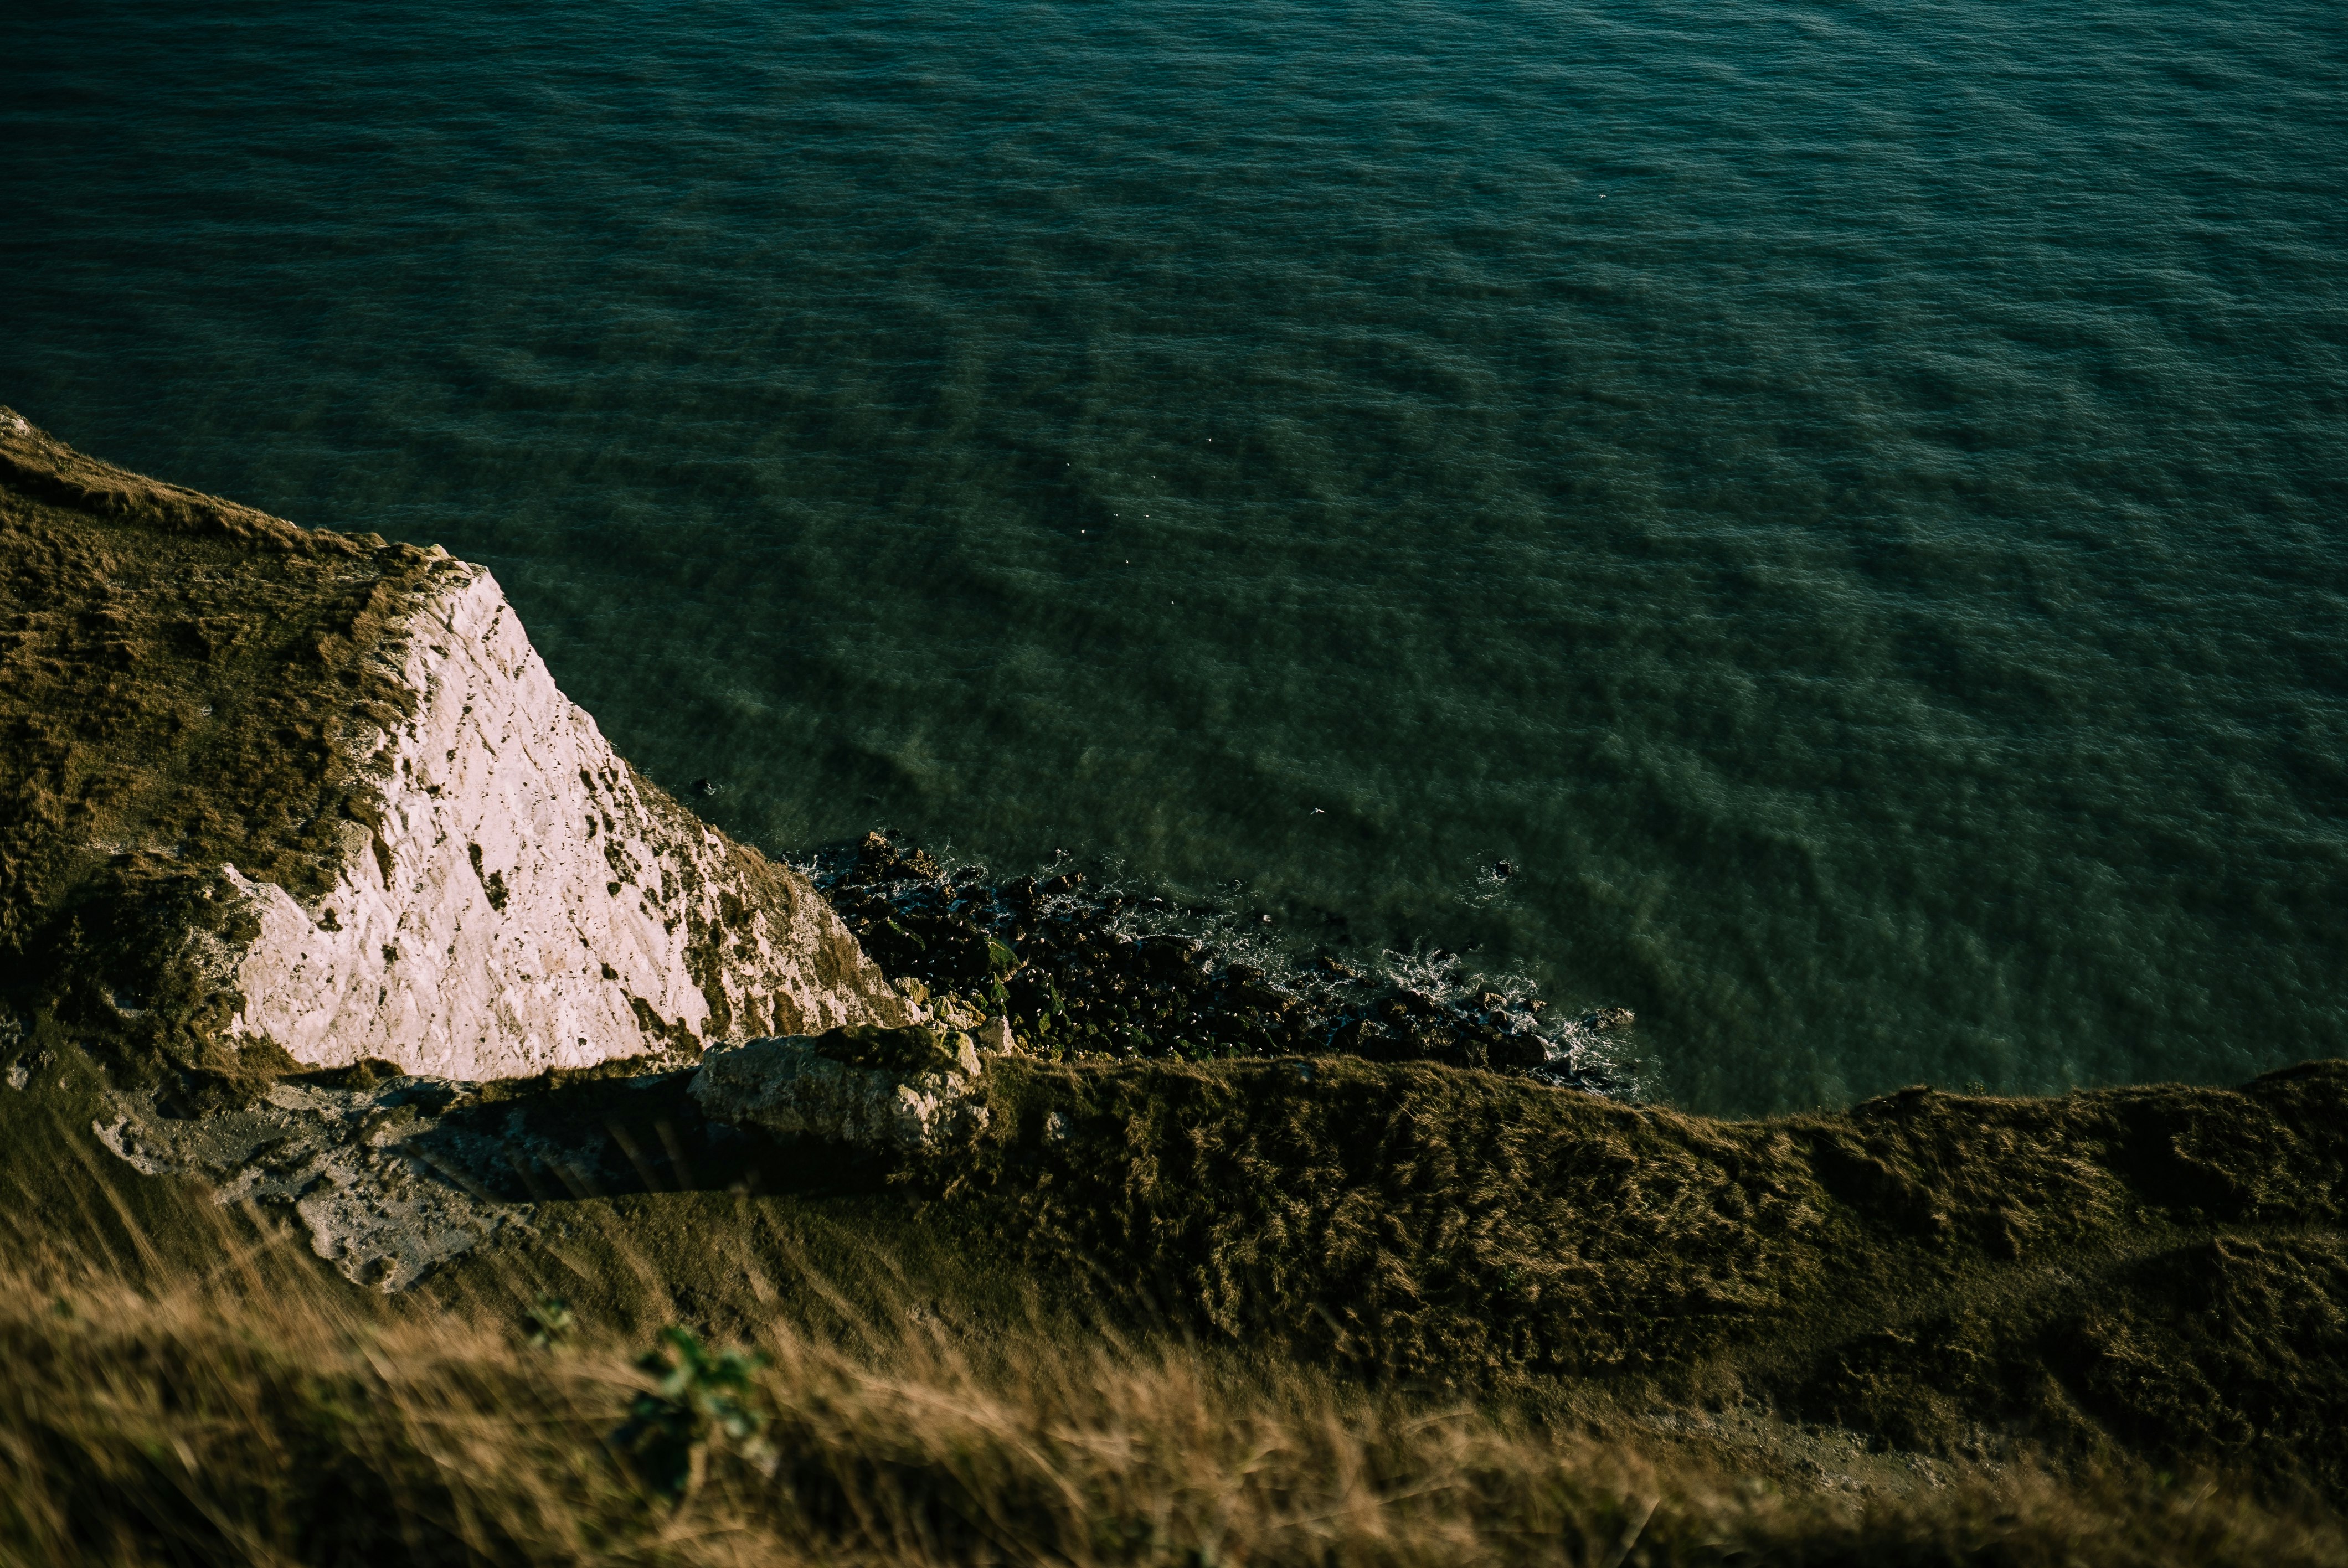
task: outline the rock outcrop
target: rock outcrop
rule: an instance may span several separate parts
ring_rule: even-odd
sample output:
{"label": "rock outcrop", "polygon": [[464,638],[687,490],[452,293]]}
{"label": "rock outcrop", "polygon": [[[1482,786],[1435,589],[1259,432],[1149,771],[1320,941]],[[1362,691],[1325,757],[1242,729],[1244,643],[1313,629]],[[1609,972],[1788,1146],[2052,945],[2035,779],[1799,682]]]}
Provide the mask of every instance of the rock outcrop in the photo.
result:
{"label": "rock outcrop", "polygon": [[456,1081],[510,1078],[747,1038],[911,1022],[916,1014],[804,877],[710,828],[633,772],[552,679],[491,574],[438,550],[307,528],[93,461],[0,408],[0,993],[29,1013],[49,1008],[125,1056],[252,1078],[294,1062],[333,1068],[371,1060]]}
{"label": "rock outcrop", "polygon": [[331,889],[308,900],[226,870],[262,928],[232,962],[245,1004],[231,1031],[265,1035],[304,1063],[336,1066],[377,1058],[409,1071],[460,1080],[509,1077],[751,1036],[813,1033],[844,1025],[904,1023],[911,1013],[805,879],[700,823],[631,770],[585,712],[559,691],[490,573],[479,567],[457,566],[386,652],[417,701],[414,714],[383,731],[361,767],[375,820],[345,824],[343,864]]}
{"label": "rock outcrop", "polygon": [[708,1054],[691,1084],[692,1095],[706,1115],[716,1121],[760,1129],[767,1133],[817,1138],[886,1153],[929,1151],[973,1136],[988,1125],[988,1110],[980,1101],[983,1064],[969,1034],[913,1026],[897,1030],[844,1029],[813,1038],[763,1039]]}
{"label": "rock outcrop", "polygon": [[249,1106],[197,1116],[168,1114],[151,1090],[117,1096],[111,1116],[93,1129],[106,1147],[145,1174],[194,1176],[210,1184],[221,1202],[288,1206],[298,1219],[314,1252],[353,1281],[388,1292],[401,1289],[514,1225],[533,1232],[536,1209],[489,1190],[501,1173],[528,1157],[585,1164],[594,1152],[568,1146],[556,1151],[524,1129],[444,1122],[444,1113],[466,1098],[453,1084],[403,1076],[364,1087],[282,1080]]}

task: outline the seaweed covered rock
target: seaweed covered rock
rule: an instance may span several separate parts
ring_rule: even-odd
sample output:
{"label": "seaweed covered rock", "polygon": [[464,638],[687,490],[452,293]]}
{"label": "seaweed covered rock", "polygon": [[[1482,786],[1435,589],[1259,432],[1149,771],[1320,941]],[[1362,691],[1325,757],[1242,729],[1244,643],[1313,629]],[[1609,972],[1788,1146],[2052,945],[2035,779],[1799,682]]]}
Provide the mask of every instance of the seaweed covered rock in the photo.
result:
{"label": "seaweed covered rock", "polygon": [[824,1139],[881,1152],[931,1151],[973,1136],[987,1125],[987,1110],[978,1098],[983,1083],[982,1061],[969,1034],[921,1025],[901,1028],[845,1027],[819,1036],[766,1039],[707,1053],[690,1090],[704,1112],[713,1119],[778,1134]]}
{"label": "seaweed covered rock", "polygon": [[884,973],[950,1002],[958,998],[988,1016],[1002,1016],[1031,1051],[1062,1060],[1214,1060],[1325,1054],[1488,1070],[1618,1097],[1632,1092],[1625,1035],[1632,1015],[1616,1008],[1560,1019],[1521,980],[1495,987],[1447,954],[1411,966],[1411,974],[1369,974],[1324,952],[1307,963],[1251,935],[1210,941],[1194,928],[1215,913],[1094,884],[1082,870],[992,883],[974,866],[944,871],[935,857],[877,830],[857,842],[817,852],[811,880]]}

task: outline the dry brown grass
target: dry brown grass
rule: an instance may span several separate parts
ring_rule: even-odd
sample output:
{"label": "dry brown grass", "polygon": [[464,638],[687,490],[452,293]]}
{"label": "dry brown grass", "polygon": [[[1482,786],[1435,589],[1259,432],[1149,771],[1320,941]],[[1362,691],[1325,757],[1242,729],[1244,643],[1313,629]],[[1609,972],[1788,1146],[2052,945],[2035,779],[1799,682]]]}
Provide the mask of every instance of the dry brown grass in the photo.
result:
{"label": "dry brown grass", "polygon": [[[1151,1278],[1147,1251],[1059,1247],[1042,1224],[1088,1194],[1073,1166],[1032,1173],[1034,1190],[1065,1195],[1050,1214],[1000,1196],[975,1209],[897,1189],[834,1200],[689,1190],[559,1204],[567,1240],[490,1252],[397,1298],[350,1288],[273,1218],[217,1208],[190,1186],[133,1175],[87,1133],[98,1102],[64,1081],[0,1098],[0,1563],[1455,1563],[2348,1562],[2339,1514],[2291,1472],[2323,1469],[2327,1441],[2261,1417],[2260,1447],[2080,1453],[2019,1442],[1967,1463],[1960,1448],[1910,1445],[1799,1408],[1740,1409],[1760,1371],[1682,1387],[1549,1375],[1450,1389],[1307,1353],[1280,1311],[1375,1307],[1309,1236],[1292,1237],[1294,1264],[1338,1271],[1308,1292],[1305,1276],[1193,1342],[1114,1310],[1117,1265],[1138,1288]],[[680,1320],[757,1347],[770,1360],[757,1382],[779,1462],[770,1474],[722,1448],[682,1511],[641,1488],[604,1445],[644,1380],[630,1365],[663,1324]],[[2180,1328],[2147,1339],[2162,1296],[2150,1286],[2100,1307],[2146,1351],[2144,1389],[2193,1389],[2206,1364],[2232,1409],[2264,1386],[2228,1348],[2312,1356],[2293,1376],[2336,1375],[2329,1337],[2293,1338],[2228,1296],[2220,1356]],[[1152,1203],[1236,1225],[1255,1212],[1231,1184],[1192,1179],[1102,1212],[1138,1229]],[[550,1354],[523,1343],[521,1307],[546,1288],[570,1295],[584,1325],[575,1344]],[[1966,1390],[1928,1361],[1872,1368],[1887,1389]],[[1914,1258],[1848,1220],[1846,1270]],[[1229,1129],[1206,1115],[1175,1115],[1191,1143]],[[1650,1237],[1642,1268],[1664,1268],[1672,1235]],[[1164,1085],[1128,1111],[1182,1103],[1179,1085]],[[1423,1095],[1414,1114],[1424,1130],[1451,1125]],[[1247,1103],[1286,1127],[1291,1112],[1259,1097]],[[1096,1147],[1103,1182],[1131,1167]],[[1029,1257],[1013,1242],[1023,1220],[1040,1247]],[[1499,1091],[1473,1080],[1468,1110]]]}
{"label": "dry brown grass", "polygon": [[778,1314],[753,1336],[769,1362],[756,1382],[776,1460],[770,1471],[719,1444],[700,1488],[678,1506],[640,1487],[605,1443],[644,1378],[631,1366],[633,1346],[591,1335],[557,1350],[530,1348],[512,1317],[487,1304],[466,1312],[350,1291],[261,1221],[213,1211],[200,1263],[174,1262],[123,1228],[111,1260],[19,1236],[18,1266],[0,1286],[0,1563],[45,1564],[776,1563],[1314,1564],[1868,1563],[2307,1563],[2348,1562],[2337,1521],[2255,1501],[2235,1490],[2141,1474],[2069,1477],[1939,1469],[1905,1491],[1799,1491],[1728,1474],[1653,1444],[1607,1443],[1497,1410],[1379,1393],[1333,1377],[1171,1342],[1141,1344],[1030,1322],[977,1336],[912,1308],[875,1317],[834,1293],[829,1330]]}
{"label": "dry brown grass", "polygon": [[1733,1122],[1612,1102],[1482,1073],[1328,1059],[1313,1061],[1005,1067],[989,1081],[990,1125],[973,1159],[950,1163],[951,1185],[1039,1277],[1088,1269],[1095,1297],[1137,1293],[1196,1332],[1393,1383],[1570,1392],[1641,1409],[1730,1400],[1867,1433],[1877,1444],[1952,1458],[2241,1468],[2348,1501],[2348,1062],[2307,1063],[2233,1089],[2155,1085],[2025,1101],[1906,1091],[1833,1114]]}

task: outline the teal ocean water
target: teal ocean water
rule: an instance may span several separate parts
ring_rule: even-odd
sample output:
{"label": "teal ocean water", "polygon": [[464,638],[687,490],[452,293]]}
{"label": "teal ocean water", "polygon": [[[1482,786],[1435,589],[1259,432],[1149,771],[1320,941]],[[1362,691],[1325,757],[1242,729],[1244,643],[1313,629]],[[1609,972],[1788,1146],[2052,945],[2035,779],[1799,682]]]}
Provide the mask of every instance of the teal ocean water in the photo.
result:
{"label": "teal ocean water", "polygon": [[89,451],[314,523],[439,543],[495,568],[561,682],[656,779],[718,781],[712,818],[782,853],[886,825],[1007,874],[1067,857],[1361,954],[1437,944],[1573,1006],[1629,1006],[1647,1085],[1688,1106],[1753,1112],[1837,1102],[1915,1081],[2028,1090],[2158,1078],[2228,1081],[2348,1044],[2348,18],[2325,3],[1856,4],[1138,3],[148,5],[10,6],[0,45],[0,397]]}

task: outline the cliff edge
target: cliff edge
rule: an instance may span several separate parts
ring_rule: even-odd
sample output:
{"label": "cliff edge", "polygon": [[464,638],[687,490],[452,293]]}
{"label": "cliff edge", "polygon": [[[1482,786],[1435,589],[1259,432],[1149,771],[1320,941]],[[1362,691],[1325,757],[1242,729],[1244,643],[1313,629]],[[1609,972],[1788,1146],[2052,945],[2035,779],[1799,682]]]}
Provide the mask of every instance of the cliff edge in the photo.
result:
{"label": "cliff edge", "polygon": [[507,1078],[770,1034],[908,1021],[911,1010],[803,876],[709,827],[635,773],[554,682],[492,575],[438,551],[309,529],[93,461],[0,408],[0,983],[25,1011],[50,1010],[142,1043],[180,1066],[222,1071],[376,1061],[450,1079]]}

